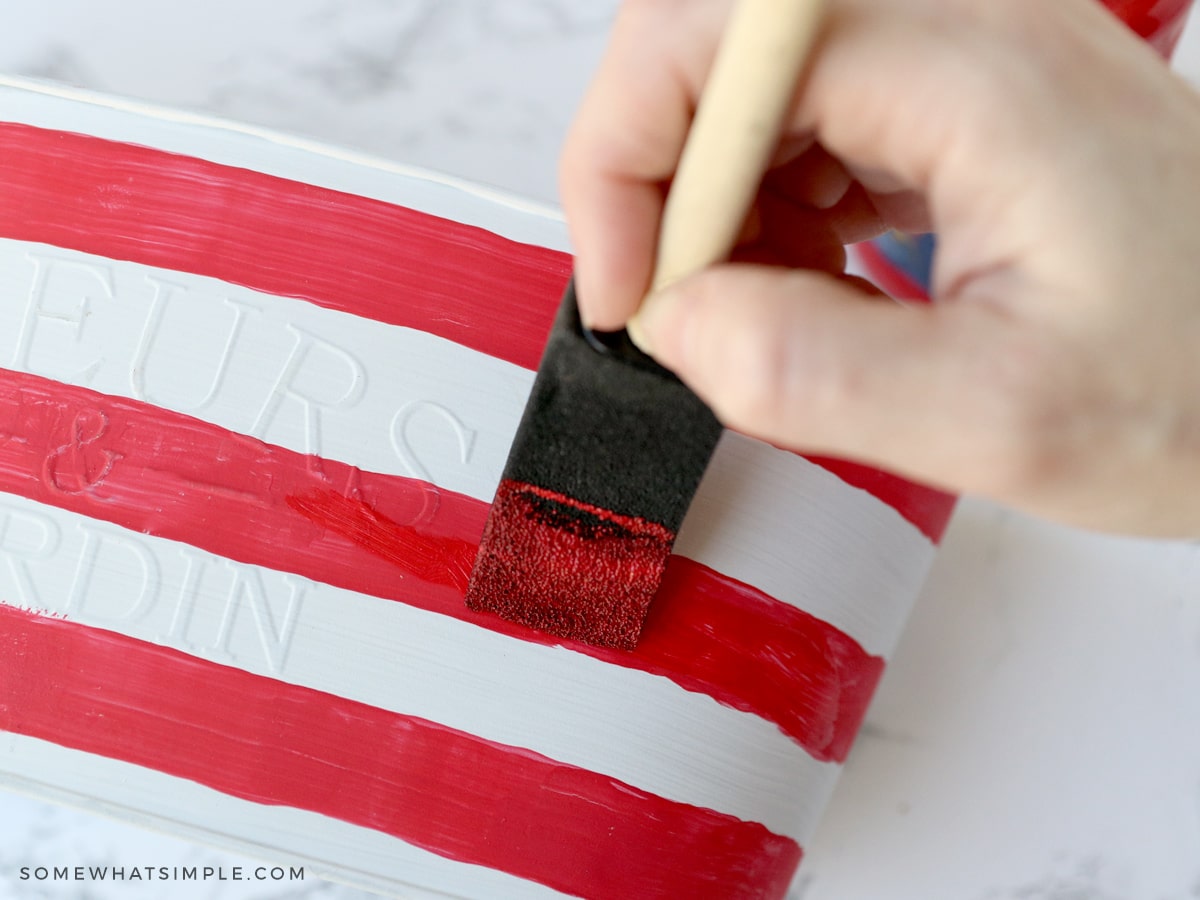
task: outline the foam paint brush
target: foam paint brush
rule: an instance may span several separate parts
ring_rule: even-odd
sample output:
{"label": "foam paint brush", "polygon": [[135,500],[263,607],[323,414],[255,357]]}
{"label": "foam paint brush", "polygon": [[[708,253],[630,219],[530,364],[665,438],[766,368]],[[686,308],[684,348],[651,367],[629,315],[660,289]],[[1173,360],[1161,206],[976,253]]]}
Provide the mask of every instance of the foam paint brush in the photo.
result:
{"label": "foam paint brush", "polygon": [[[573,286],[569,286],[554,324],[488,518],[467,593],[469,608],[491,612],[558,637],[629,650],[636,645],[680,526],[722,430],[708,407],[674,376],[636,348],[626,333],[596,334],[582,327]],[[734,8],[696,112],[664,209],[652,288],[656,289],[728,257],[778,139],[781,124],[818,24],[821,4],[815,0],[742,0]]]}

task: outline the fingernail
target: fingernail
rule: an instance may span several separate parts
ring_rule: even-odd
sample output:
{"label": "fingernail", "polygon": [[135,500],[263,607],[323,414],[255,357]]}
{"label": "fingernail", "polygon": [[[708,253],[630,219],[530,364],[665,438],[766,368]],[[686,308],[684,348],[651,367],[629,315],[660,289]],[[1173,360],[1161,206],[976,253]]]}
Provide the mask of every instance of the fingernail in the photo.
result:
{"label": "fingernail", "polygon": [[653,345],[644,327],[645,309],[644,303],[642,309],[626,322],[626,329],[630,338],[639,349],[650,356],[654,356]]}
{"label": "fingernail", "polygon": [[820,210],[826,210],[831,209],[839,203],[846,195],[852,183],[850,177],[843,173],[842,177],[832,176],[816,185],[810,200],[813,207]]}
{"label": "fingernail", "polygon": [[666,321],[674,300],[675,292],[668,288],[649,294],[643,301],[637,312],[626,325],[627,330],[634,343],[644,352],[665,364],[664,358],[671,349],[668,345],[673,342],[673,336],[670,332],[670,326]]}

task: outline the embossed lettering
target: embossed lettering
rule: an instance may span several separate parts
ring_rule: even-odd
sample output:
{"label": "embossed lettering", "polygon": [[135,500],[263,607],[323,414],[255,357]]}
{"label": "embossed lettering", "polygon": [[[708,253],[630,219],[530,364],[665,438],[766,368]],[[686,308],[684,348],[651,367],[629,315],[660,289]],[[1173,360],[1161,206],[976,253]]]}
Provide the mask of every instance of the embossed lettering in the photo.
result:
{"label": "embossed lettering", "polygon": [[181,547],[179,554],[185,561],[186,567],[181,582],[178,596],[167,635],[168,639],[180,645],[188,644],[186,637],[194,609],[198,602],[200,579],[202,575],[205,561],[202,557]]}
{"label": "embossed lettering", "polygon": [[284,613],[277,626],[260,574],[253,570],[235,570],[233,582],[213,649],[225,652],[232,658],[237,658],[230,645],[238,613],[243,605],[249,605],[261,648],[271,671],[278,673],[282,672],[301,606],[303,587],[299,579],[285,575],[282,580],[290,590]]}
{"label": "embossed lettering", "polygon": [[[429,469],[423,462],[416,442],[409,427],[417,416],[424,414],[424,418],[436,420],[451,432],[456,445],[458,462],[464,465],[469,463],[477,432],[467,427],[458,416],[445,406],[431,401],[420,400],[407,403],[396,412],[391,424],[391,439],[394,450],[410,476],[429,482],[434,481]],[[434,452],[422,442],[422,451],[430,457]]]}
{"label": "embossed lettering", "polygon": [[12,599],[29,608],[45,608],[31,577],[28,562],[47,559],[57,554],[61,541],[60,527],[50,518],[11,509],[0,506],[0,551],[16,585],[17,597],[3,599]]}
{"label": "embossed lettering", "polygon": [[250,430],[255,437],[263,438],[278,416],[285,400],[294,400],[299,406],[302,414],[305,452],[318,457],[321,452],[321,409],[334,409],[354,406],[362,397],[366,386],[366,373],[362,363],[347,351],[294,325],[288,325],[288,330],[296,336],[295,344],[270,394]]}
{"label": "embossed lettering", "polygon": [[[166,400],[149,393],[146,382],[146,372],[152,350],[161,343],[166,312],[175,294],[188,294],[189,288],[148,274],[145,279],[155,289],[144,327],[130,367],[130,381],[132,396],[137,399],[168,406],[183,412],[195,412],[209,407],[224,383],[247,313],[259,311],[250,304],[227,297],[222,298],[222,305],[232,311],[231,320],[208,387],[198,401],[188,404]],[[188,333],[188,346],[195,342],[195,336]],[[188,367],[189,380],[193,374],[192,367]],[[215,322],[216,315],[209,318]]]}
{"label": "embossed lettering", "polygon": [[[84,614],[86,604],[91,606],[85,611],[88,618],[120,622],[137,620],[156,604],[162,582],[159,562],[150,548],[132,534],[109,534],[81,525],[84,539],[66,606],[67,611]],[[123,597],[128,605],[124,608],[97,609],[99,598]],[[130,600],[129,582],[134,571],[140,572],[140,585]]]}
{"label": "embossed lettering", "polygon": [[83,493],[93,488],[104,480],[120,455],[97,445],[108,431],[109,420],[107,414],[100,410],[89,409],[79,412],[71,422],[69,439],[47,456],[43,464],[43,480],[46,485],[61,492],[71,494]]}
{"label": "embossed lettering", "polygon": [[[62,291],[55,291],[51,283],[53,275],[72,271],[84,275],[100,287],[105,297],[110,299],[114,297],[113,277],[110,269],[101,265],[84,263],[47,254],[29,252],[26,257],[33,263],[35,270],[26,311],[18,333],[12,368],[33,372],[30,362],[33,345],[41,324],[54,323],[69,330],[77,343],[85,326],[93,300],[90,294],[81,289],[75,296],[73,305],[65,308],[53,301]],[[100,367],[102,360],[97,359],[64,377],[74,383],[86,383]]]}

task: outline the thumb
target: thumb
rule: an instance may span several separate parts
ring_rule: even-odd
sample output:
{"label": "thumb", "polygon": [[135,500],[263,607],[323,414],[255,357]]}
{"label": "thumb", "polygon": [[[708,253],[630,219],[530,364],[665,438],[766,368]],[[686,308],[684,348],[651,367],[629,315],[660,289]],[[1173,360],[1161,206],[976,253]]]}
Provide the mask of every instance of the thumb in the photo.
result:
{"label": "thumb", "polygon": [[[1006,333],[1015,331],[1012,321],[981,305],[902,305],[870,293],[844,279],[821,272],[734,264],[714,267],[675,284],[649,298],[629,326],[650,352],[701,396],[728,427],[791,449],[855,459],[950,489],[996,493],[995,481],[1014,462],[1005,427],[1006,393],[1021,395],[1019,353],[1005,357]],[[996,358],[1009,360],[998,367],[1012,371],[993,372]]]}

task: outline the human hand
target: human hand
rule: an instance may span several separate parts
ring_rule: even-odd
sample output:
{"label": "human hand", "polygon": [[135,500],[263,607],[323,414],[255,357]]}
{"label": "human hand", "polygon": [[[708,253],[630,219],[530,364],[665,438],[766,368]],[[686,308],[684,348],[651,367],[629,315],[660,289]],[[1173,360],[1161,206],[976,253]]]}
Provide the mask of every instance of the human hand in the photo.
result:
{"label": "human hand", "polygon": [[[608,52],[569,136],[562,159],[562,196],[574,242],[581,313],[593,328],[616,328],[637,310],[636,331],[652,353],[704,397],[728,426],[795,449],[865,461],[944,488],[983,495],[1042,516],[1091,528],[1168,536],[1200,535],[1200,99],[1094,0],[834,0],[783,137],[733,261],[684,280],[641,303],[649,281],[663,199],[730,0],[629,0],[620,12]],[[844,276],[844,245],[891,227],[938,233],[931,306],[895,304]]]}

